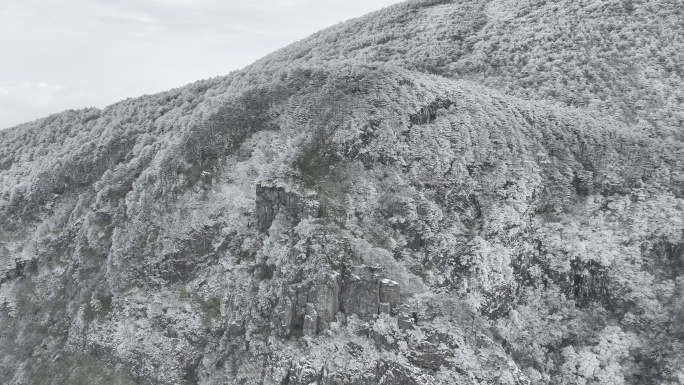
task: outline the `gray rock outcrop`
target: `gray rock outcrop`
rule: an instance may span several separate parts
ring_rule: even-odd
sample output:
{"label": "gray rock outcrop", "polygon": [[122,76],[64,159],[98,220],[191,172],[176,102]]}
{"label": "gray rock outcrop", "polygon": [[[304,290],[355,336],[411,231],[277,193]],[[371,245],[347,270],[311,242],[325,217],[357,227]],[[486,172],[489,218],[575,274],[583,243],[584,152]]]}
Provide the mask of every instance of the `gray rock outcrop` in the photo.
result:
{"label": "gray rock outcrop", "polygon": [[371,320],[379,313],[380,299],[380,282],[382,278],[380,268],[367,266],[354,266],[346,270],[344,274],[342,292],[342,309],[347,314],[354,314],[367,321]]}
{"label": "gray rock outcrop", "polygon": [[314,335],[329,328],[331,323],[336,321],[338,313],[342,310],[347,315],[355,315],[364,320],[369,321],[373,319],[380,313],[384,312],[388,314],[392,313],[400,303],[400,287],[398,283],[382,277],[382,269],[363,265],[348,267],[343,274],[336,272],[330,272],[309,286],[298,284],[287,289],[275,309],[272,321],[272,326],[278,335],[285,336],[291,335],[295,330],[300,329],[304,335]]}
{"label": "gray rock outcrop", "polygon": [[278,213],[283,212],[286,216],[288,220],[295,224],[306,218],[316,218],[319,214],[319,204],[312,195],[304,196],[289,190],[284,187],[268,186],[257,184],[256,189],[256,215],[259,228],[263,231],[267,231]]}

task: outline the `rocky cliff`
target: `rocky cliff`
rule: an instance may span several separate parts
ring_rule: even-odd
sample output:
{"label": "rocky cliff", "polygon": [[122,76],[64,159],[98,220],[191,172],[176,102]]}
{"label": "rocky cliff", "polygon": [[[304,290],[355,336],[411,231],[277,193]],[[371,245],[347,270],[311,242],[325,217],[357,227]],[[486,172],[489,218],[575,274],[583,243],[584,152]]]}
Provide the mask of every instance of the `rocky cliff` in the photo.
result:
{"label": "rocky cliff", "polygon": [[225,77],[206,80],[160,94],[126,100],[101,110],[69,111],[0,132],[0,383],[17,384],[642,384],[684,383],[684,222],[684,180],[682,62],[684,8],[678,1],[410,1],[325,30]]}

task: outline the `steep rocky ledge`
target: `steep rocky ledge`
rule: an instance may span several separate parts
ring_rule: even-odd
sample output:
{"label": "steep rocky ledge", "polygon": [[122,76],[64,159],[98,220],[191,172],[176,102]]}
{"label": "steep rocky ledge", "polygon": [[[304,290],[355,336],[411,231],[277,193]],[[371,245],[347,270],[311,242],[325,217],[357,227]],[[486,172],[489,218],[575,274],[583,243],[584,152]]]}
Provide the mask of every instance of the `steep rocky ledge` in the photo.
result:
{"label": "steep rocky ledge", "polygon": [[256,190],[256,213],[258,226],[263,231],[268,230],[276,216],[280,212],[287,216],[288,220],[295,224],[299,222],[303,219],[317,218],[319,213],[319,204],[315,197],[315,192],[308,196],[304,196],[292,191],[288,191],[285,187],[265,186],[257,183]]}
{"label": "steep rocky ledge", "polygon": [[283,385],[497,384],[640,385],[684,384],[684,71],[684,42],[682,5],[670,0],[592,1],[412,0],[333,27],[276,52],[242,70],[155,95],[129,99],[103,109],[69,111],[0,132],[0,384]]}
{"label": "steep rocky ledge", "polygon": [[347,315],[355,315],[365,321],[373,321],[379,313],[396,314],[397,307],[400,303],[400,288],[398,283],[382,277],[382,271],[379,267],[359,266],[353,266],[344,269],[342,273],[336,272],[330,273],[309,287],[294,285],[286,289],[285,296],[281,298],[277,307],[273,322],[279,336],[287,337],[293,334],[315,335],[330,328],[331,323],[337,321],[338,312],[342,311]]}

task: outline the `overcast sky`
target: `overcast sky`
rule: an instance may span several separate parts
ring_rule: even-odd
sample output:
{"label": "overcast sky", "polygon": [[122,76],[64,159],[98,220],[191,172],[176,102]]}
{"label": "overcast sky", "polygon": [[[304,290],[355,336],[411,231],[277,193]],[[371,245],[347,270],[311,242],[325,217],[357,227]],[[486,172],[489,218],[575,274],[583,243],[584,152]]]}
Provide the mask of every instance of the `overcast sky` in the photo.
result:
{"label": "overcast sky", "polygon": [[125,98],[163,91],[201,79],[225,74],[245,66],[265,55],[330,25],[400,2],[396,0],[96,0],[0,0],[0,129],[42,117],[52,113],[92,106],[100,108]]}

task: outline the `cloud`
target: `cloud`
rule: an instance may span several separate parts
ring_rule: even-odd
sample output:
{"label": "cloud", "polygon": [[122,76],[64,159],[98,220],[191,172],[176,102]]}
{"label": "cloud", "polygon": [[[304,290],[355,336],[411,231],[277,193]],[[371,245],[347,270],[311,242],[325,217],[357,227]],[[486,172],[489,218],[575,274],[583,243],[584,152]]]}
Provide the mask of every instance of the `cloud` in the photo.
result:
{"label": "cloud", "polygon": [[[70,108],[103,107],[126,97],[162,91],[204,78],[225,74],[245,66],[265,55],[321,29],[397,2],[397,0],[257,0],[244,1],[222,0],[86,0],[23,0],[19,2],[0,2],[0,48],[4,60],[0,61],[0,82],[3,92],[0,96],[0,128]],[[47,88],[40,88],[39,83],[47,84]]]}
{"label": "cloud", "polygon": [[78,92],[74,96],[74,92],[60,85],[52,85],[45,83],[19,82],[4,82],[0,84],[0,110],[2,110],[2,114],[0,114],[0,128],[5,128],[46,115],[63,110],[69,105],[69,101],[74,99]]}

